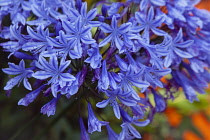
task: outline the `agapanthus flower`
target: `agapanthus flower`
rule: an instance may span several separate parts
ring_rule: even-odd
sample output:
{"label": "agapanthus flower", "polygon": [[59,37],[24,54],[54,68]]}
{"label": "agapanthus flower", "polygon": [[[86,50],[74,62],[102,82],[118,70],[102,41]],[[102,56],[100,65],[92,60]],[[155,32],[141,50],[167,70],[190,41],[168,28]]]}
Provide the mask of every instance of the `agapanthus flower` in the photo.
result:
{"label": "agapanthus flower", "polygon": [[29,90],[32,90],[31,84],[29,83],[27,78],[30,78],[32,76],[33,72],[32,70],[28,69],[25,68],[25,64],[24,60],[21,60],[19,64],[20,65],[16,65],[13,63],[9,63],[9,68],[4,68],[3,71],[4,72],[11,75],[19,75],[15,77],[10,79],[7,83],[5,87],[4,86],[4,90],[9,90],[11,89],[16,85],[22,81],[23,81],[24,87]]}
{"label": "agapanthus flower", "polygon": [[[172,1],[162,0],[128,0],[125,2],[115,2],[107,0],[98,1],[89,5],[81,0],[4,0],[0,2],[0,36],[2,40],[0,44],[5,51],[10,53],[8,58],[12,57],[15,62],[8,62],[9,68],[2,68],[3,72],[9,75],[9,79],[4,89],[12,92],[13,87],[18,86],[23,82],[23,87],[31,91],[18,101],[18,105],[27,106],[33,102],[36,102],[35,98],[50,98],[48,102],[42,107],[40,112],[49,116],[54,115],[56,111],[56,105],[61,98],[66,98],[79,109],[72,109],[75,107],[70,106],[67,111],[73,110],[73,116],[78,118],[79,125],[81,129],[81,139],[90,140],[89,134],[96,131],[101,132],[105,126],[110,140],[127,140],[142,137],[135,127],[142,127],[147,125],[153,119],[155,114],[164,111],[167,107],[167,101],[175,98],[174,93],[178,92],[181,87],[183,89],[183,93],[190,102],[198,101],[197,94],[204,94],[206,88],[210,82],[210,75],[209,71],[210,63],[210,44],[209,40],[210,34],[210,12],[198,9],[195,6],[200,0],[176,0]],[[117,125],[122,131],[117,133],[112,128]],[[110,118],[107,114],[115,116]],[[149,94],[152,94],[154,98],[151,98]],[[117,121],[113,121],[116,116]],[[87,131],[85,125],[88,124]]]}
{"label": "agapanthus flower", "polygon": [[104,40],[99,43],[99,47],[103,47],[104,46],[108,43],[111,42],[111,47],[117,46],[116,47],[118,48],[120,53],[124,52],[123,47],[124,43],[123,42],[120,38],[121,35],[124,34],[129,31],[131,24],[130,22],[122,24],[119,28],[118,26],[118,22],[115,16],[112,17],[111,26],[105,23],[103,23],[100,25],[100,29],[105,33],[109,33],[111,34],[107,36]]}
{"label": "agapanthus flower", "polygon": [[146,42],[149,42],[150,41],[149,36],[150,38],[150,30],[155,34],[160,36],[164,36],[166,33],[162,30],[158,29],[157,27],[161,26],[161,24],[165,21],[164,16],[159,16],[155,18],[154,9],[155,8],[151,7],[150,8],[148,12],[146,17],[143,13],[137,12],[135,13],[135,17],[137,21],[140,25],[139,26],[139,31],[144,31],[143,36],[145,38]]}
{"label": "agapanthus flower", "polygon": [[88,103],[88,132],[91,133],[95,131],[101,132],[101,126],[106,125],[109,123],[104,121],[99,121],[96,117],[94,113],[90,103]]}
{"label": "agapanthus flower", "polygon": [[84,125],[83,119],[80,117],[79,121],[80,125],[81,132],[81,136],[80,140],[90,140],[89,136]]}

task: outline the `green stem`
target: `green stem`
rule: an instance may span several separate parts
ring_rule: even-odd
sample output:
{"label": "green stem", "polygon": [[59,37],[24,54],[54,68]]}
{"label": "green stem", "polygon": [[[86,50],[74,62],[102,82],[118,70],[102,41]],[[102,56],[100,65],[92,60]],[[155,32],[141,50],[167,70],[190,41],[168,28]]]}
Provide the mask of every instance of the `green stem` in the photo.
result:
{"label": "green stem", "polygon": [[32,123],[33,123],[41,117],[41,114],[39,114],[34,117],[27,123],[22,127],[10,138],[8,139],[11,140],[16,140],[19,135],[23,133],[26,129],[32,125]]}

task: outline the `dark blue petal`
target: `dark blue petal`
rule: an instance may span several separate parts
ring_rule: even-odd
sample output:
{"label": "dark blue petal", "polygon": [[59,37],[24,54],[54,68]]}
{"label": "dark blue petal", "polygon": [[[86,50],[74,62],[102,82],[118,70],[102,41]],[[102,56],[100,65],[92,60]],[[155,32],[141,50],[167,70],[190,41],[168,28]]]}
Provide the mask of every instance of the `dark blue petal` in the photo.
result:
{"label": "dark blue petal", "polygon": [[172,54],[169,54],[165,57],[164,62],[164,66],[168,68],[172,63],[173,57],[172,59]]}
{"label": "dark blue petal", "polygon": [[96,42],[94,39],[85,37],[82,37],[81,40],[84,44],[92,44]]}
{"label": "dark blue petal", "polygon": [[70,33],[74,33],[77,32],[73,25],[69,22],[64,20],[63,22],[62,20],[62,25],[65,30]]}
{"label": "dark blue petal", "polygon": [[44,114],[47,114],[48,118],[50,115],[54,115],[55,114],[57,101],[60,97],[58,95],[58,98],[54,98],[49,102],[42,107],[40,112]]}
{"label": "dark blue petal", "polygon": [[63,47],[63,45],[56,41],[54,41],[56,40],[50,37],[46,37],[46,39],[49,45],[53,46],[54,47]]}
{"label": "dark blue petal", "polygon": [[167,33],[165,31],[155,28],[151,28],[152,32],[156,34],[157,35],[161,36],[165,36]]}
{"label": "dark blue petal", "polygon": [[135,17],[138,23],[140,23],[140,25],[145,24],[145,19],[143,19],[142,15],[138,12],[136,12],[135,15]]}
{"label": "dark blue petal", "polygon": [[82,118],[80,117],[79,121],[80,125],[80,140],[90,140],[89,136],[83,122]]}

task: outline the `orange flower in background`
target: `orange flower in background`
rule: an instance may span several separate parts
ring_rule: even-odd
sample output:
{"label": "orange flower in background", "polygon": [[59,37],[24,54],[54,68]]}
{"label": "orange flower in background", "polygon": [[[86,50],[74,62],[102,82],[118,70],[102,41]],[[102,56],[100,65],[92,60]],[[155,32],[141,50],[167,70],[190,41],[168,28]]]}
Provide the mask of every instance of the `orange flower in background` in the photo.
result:
{"label": "orange flower in background", "polygon": [[197,135],[192,132],[187,130],[187,132],[186,130],[183,134],[183,140],[203,140],[201,139],[197,136]]}
{"label": "orange flower in background", "polygon": [[196,7],[200,9],[205,9],[210,11],[210,0],[202,0]]}
{"label": "orange flower in background", "polygon": [[170,125],[170,126],[174,127],[178,127],[180,124],[182,119],[182,115],[178,113],[178,112],[175,108],[171,107],[169,107],[165,110],[165,114],[167,118]]}
{"label": "orange flower in background", "polygon": [[210,121],[208,120],[207,120],[206,116],[202,113],[194,113],[192,116],[192,122],[193,124],[199,131],[203,136],[205,140],[210,140],[210,129],[209,131],[210,127]]}

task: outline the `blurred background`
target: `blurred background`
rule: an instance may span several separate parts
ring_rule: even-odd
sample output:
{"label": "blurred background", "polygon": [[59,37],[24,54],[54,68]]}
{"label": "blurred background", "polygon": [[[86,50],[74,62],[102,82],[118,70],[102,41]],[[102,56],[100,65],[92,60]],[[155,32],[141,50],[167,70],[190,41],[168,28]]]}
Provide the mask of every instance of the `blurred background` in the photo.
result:
{"label": "blurred background", "polygon": [[[17,105],[18,101],[28,93],[28,91],[22,88],[22,86],[14,88],[11,92],[5,92],[3,88],[8,79],[7,75],[3,74],[1,70],[0,75],[0,136],[0,140],[70,140],[76,140],[80,138],[80,132],[78,120],[78,115],[74,113],[77,109],[74,103],[70,103],[67,99],[63,98],[62,97],[57,106],[56,115],[49,117],[45,115],[40,114],[40,109],[43,105],[49,101],[48,99],[38,99],[27,107]],[[199,102],[191,103],[185,99],[184,95],[177,98],[173,101],[168,102],[168,108],[162,113],[155,115],[153,122],[146,127],[141,128],[137,128],[141,134],[144,140],[210,140],[210,87],[204,95],[199,95]],[[8,61],[13,62],[16,60],[12,57],[8,60],[7,58],[8,54],[2,51],[2,49],[0,46],[0,67],[4,68],[8,67],[7,63]],[[102,126],[102,133],[98,133],[96,132],[91,135],[90,134],[91,140],[98,140],[100,137],[100,140],[107,140],[107,134],[104,128]],[[202,0],[200,4],[196,6],[199,8],[210,10],[210,0]],[[116,125],[117,126],[112,126],[116,132],[120,132],[120,128]],[[88,0],[88,4],[92,2],[91,0]],[[112,117],[113,113],[109,115]]]}

